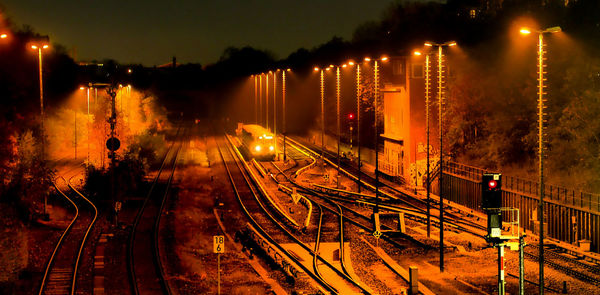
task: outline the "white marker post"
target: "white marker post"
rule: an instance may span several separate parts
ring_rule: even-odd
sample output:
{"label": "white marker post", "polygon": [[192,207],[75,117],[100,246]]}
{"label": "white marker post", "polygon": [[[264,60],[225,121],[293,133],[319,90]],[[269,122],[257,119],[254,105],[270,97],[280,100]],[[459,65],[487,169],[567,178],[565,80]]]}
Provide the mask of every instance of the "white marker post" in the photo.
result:
{"label": "white marker post", "polygon": [[213,236],[213,252],[217,254],[217,270],[218,276],[217,274],[218,282],[218,293],[216,294],[220,294],[220,254],[225,252],[224,241],[224,236]]}

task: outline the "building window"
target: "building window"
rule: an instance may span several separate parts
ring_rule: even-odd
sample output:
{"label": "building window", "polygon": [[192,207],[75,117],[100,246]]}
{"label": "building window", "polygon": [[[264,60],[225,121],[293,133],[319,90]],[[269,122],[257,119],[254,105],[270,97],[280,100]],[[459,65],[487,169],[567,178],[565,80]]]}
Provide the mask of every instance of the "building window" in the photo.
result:
{"label": "building window", "polygon": [[477,11],[475,10],[477,9],[470,9],[470,10],[469,14],[471,19],[477,18],[476,17]]}
{"label": "building window", "polygon": [[404,64],[403,60],[393,60],[392,64],[393,70],[393,75],[403,75],[404,73]]}
{"label": "building window", "polygon": [[419,63],[414,63],[416,64],[412,64],[412,70],[411,77],[414,78],[423,78],[424,74],[424,68],[423,64]]}

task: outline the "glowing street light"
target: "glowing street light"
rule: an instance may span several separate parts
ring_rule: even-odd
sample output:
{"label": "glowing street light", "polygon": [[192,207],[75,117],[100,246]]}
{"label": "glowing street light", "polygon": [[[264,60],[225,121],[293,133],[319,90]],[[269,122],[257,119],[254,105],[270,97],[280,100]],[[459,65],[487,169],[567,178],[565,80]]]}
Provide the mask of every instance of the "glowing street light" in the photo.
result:
{"label": "glowing street light", "polygon": [[[30,43],[31,49],[38,51],[38,57],[39,79],[40,102],[41,122],[41,146],[42,160],[45,160],[45,141],[44,118],[43,90],[43,79],[42,72],[43,74],[42,64],[43,66],[42,57],[42,49],[47,49],[49,46],[49,39],[47,36],[38,39]],[[48,215],[47,214],[47,196],[48,195],[44,194],[44,216]]]}
{"label": "glowing street light", "polygon": [[325,126],[324,117],[325,119],[324,112],[324,71],[329,71],[330,67],[325,68],[325,69],[317,67],[313,67],[315,72],[320,72],[320,87],[321,109],[321,132],[321,159],[324,165],[324,136]]}
{"label": "glowing street light", "polygon": [[[430,96],[431,94],[430,90],[431,86],[430,81],[430,56],[427,52],[425,55],[425,89],[426,129],[426,182],[426,189],[427,225],[427,236],[429,239],[431,231],[430,204],[430,148],[429,150],[430,144]],[[415,51],[414,54],[416,56],[420,56],[423,54],[419,51]]]}
{"label": "glowing street light", "polygon": [[[379,125],[378,121],[379,87],[379,62],[386,62],[389,57],[383,56],[378,59],[374,59],[374,96],[375,122],[374,126],[375,130],[375,191],[376,195],[375,206],[373,210],[373,214],[375,219],[377,223],[379,214],[379,173],[379,154],[378,150],[379,144]],[[365,57],[364,61],[369,63],[372,59],[369,57]],[[379,230],[378,228],[375,230]],[[376,223],[375,226],[377,227]]]}
{"label": "glowing street light", "polygon": [[5,33],[1,33],[3,34],[0,34],[0,39],[6,39],[8,36],[9,35]]}
{"label": "glowing street light", "polygon": [[266,124],[265,126],[268,131],[269,129],[269,86],[269,75],[273,72],[269,71],[268,73],[265,73],[266,79],[265,98],[266,112],[265,116]]}
{"label": "glowing street light", "polygon": [[288,69],[282,71],[282,94],[283,122],[283,131],[282,129],[283,137],[283,146],[284,162],[287,160],[286,155],[286,131],[287,133],[286,126],[286,72],[290,71],[289,67]]}
{"label": "glowing street light", "polygon": [[[361,180],[361,157],[360,134],[360,102],[361,104],[360,89],[361,78],[360,67],[360,63],[356,63],[356,97],[357,105],[356,116],[357,122],[356,126],[357,130],[357,153],[358,161],[357,159],[358,175],[358,185],[357,190],[360,195],[362,185]],[[354,62],[351,61],[348,63],[353,66]]]}
{"label": "glowing street light", "polygon": [[443,55],[442,48],[455,46],[458,44],[454,41],[449,41],[442,43],[435,43],[427,41],[424,45],[428,47],[432,47],[436,46],[438,49],[438,85],[437,89],[438,95],[438,102],[439,106],[438,109],[439,113],[438,115],[440,148],[439,173],[439,191],[440,205],[439,209],[440,213],[440,271],[444,272],[444,246],[443,239],[444,227],[442,183],[443,175],[443,135],[442,131],[443,111],[443,95],[444,91],[443,82],[443,72],[444,68],[443,63]]}
{"label": "glowing street light", "polygon": [[258,124],[258,111],[257,106],[258,98],[257,94],[258,88],[257,90],[258,75],[253,75],[254,81],[254,118],[255,124]]}
{"label": "glowing street light", "polygon": [[[543,36],[545,34],[556,33],[562,31],[561,27],[556,26],[541,30],[533,31],[538,33],[538,46],[537,50],[538,54],[538,134],[538,157],[539,191],[538,216],[540,223],[539,248],[539,294],[544,294],[544,288],[544,232],[543,228],[544,220],[544,165],[543,167],[544,143],[544,115],[545,89],[546,87],[544,83],[546,73],[545,68],[546,66],[544,62],[545,58],[545,54]],[[524,35],[531,34],[532,30],[525,28],[521,28],[520,33]]]}

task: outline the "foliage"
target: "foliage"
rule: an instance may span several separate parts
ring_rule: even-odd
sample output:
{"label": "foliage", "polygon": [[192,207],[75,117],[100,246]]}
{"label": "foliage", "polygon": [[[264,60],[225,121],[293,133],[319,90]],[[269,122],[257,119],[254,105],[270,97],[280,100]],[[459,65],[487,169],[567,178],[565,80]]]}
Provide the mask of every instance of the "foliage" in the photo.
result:
{"label": "foliage", "polygon": [[155,168],[161,164],[161,160],[160,155],[164,154],[167,149],[164,136],[155,134],[148,131],[147,133],[141,134],[135,137],[132,144],[130,144],[124,158],[139,161],[144,170],[148,170],[151,166]]}
{"label": "foliage", "polygon": [[0,203],[0,210],[2,213],[0,216],[0,229],[3,233],[0,236],[0,261],[0,291],[4,294],[11,294],[10,287],[18,278],[19,272],[26,268],[28,261],[28,250],[27,233],[16,215],[16,210],[7,204]]}

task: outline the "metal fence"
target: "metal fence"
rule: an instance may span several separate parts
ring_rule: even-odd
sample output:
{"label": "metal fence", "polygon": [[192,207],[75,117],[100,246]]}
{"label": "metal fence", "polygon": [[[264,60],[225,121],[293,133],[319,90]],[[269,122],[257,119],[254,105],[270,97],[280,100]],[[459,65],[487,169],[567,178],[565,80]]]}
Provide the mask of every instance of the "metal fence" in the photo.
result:
{"label": "metal fence", "polygon": [[[551,185],[545,185],[544,211],[548,237],[569,243],[573,243],[582,240],[590,240],[592,251],[600,253],[600,195],[588,193]],[[475,210],[481,211],[481,177],[487,170],[454,162],[446,161],[444,165],[444,175],[443,186],[444,198]],[[532,230],[540,225],[536,223],[539,198],[539,187],[538,182],[511,176],[503,175],[502,194],[502,202],[504,207],[512,207],[520,209],[520,222],[522,227],[528,230]]]}

